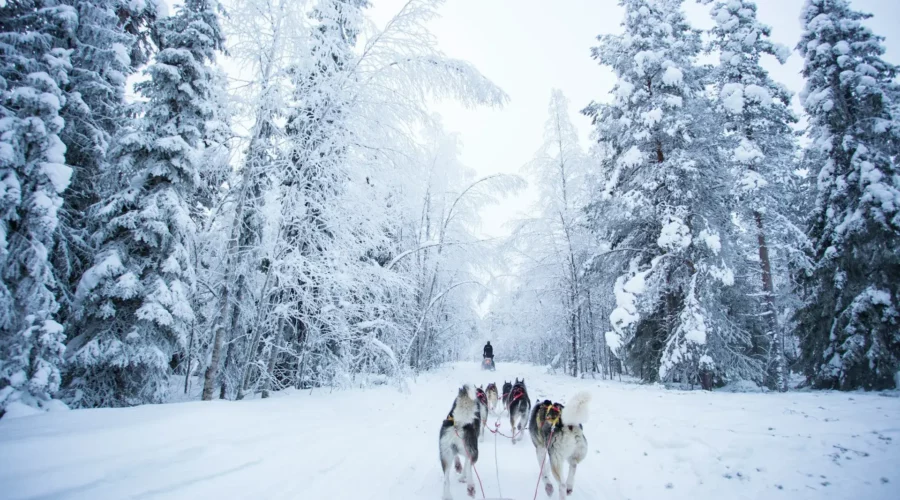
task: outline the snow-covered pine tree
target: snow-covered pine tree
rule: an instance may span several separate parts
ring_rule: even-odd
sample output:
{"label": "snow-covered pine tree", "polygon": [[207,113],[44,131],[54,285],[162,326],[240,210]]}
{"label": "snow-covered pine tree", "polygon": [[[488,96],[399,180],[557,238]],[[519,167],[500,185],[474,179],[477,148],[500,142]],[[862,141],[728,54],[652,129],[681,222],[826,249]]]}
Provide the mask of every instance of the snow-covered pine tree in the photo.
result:
{"label": "snow-covered pine tree", "polygon": [[191,302],[195,276],[193,249],[196,227],[191,215],[201,177],[204,150],[219,131],[217,117],[211,116],[219,108],[210,100],[223,94],[211,86],[220,83],[211,66],[223,43],[215,0],[187,0],[176,15],[156,21],[153,35],[160,50],[147,71],[151,79],[141,83],[139,89],[148,100],[145,113],[135,129],[119,137],[115,159],[129,184],[98,207],[100,249],[92,267],[84,273],[75,296],[80,307],[79,335],[70,342],[74,389],[81,391],[75,402],[81,406],[115,406],[164,401],[168,390],[167,376],[172,355],[186,346],[194,313]]}
{"label": "snow-covered pine tree", "polygon": [[71,312],[68,308],[72,301],[78,281],[93,259],[93,249],[89,237],[87,209],[106,194],[97,181],[106,164],[111,138],[126,120],[125,89],[126,78],[134,69],[129,55],[135,42],[134,37],[126,33],[120,24],[118,0],[66,0],[77,12],[79,21],[72,40],[72,69],[66,87],[66,105],[61,112],[67,123],[60,136],[66,147],[66,161],[74,170],[71,184],[65,197],[54,255],[54,267],[61,284],[59,294],[62,305],[61,318],[65,323]]}
{"label": "snow-covered pine tree", "polygon": [[761,364],[749,354],[750,334],[728,319],[733,305],[740,302],[735,291],[736,252],[728,208],[729,174],[719,156],[721,125],[702,88],[706,72],[693,64],[700,51],[700,35],[685,21],[681,0],[621,0],[626,12],[624,35],[603,35],[593,57],[614,70],[617,76],[612,105],[593,104],[585,111],[594,118],[599,140],[609,143],[613,166],[602,198],[593,209],[610,211],[593,216],[594,220],[604,219],[601,237],[610,242],[612,251],[632,259],[618,262],[622,273],[614,286],[618,306],[610,316],[615,331],[609,343],[652,350],[644,374],[646,378],[694,384],[701,380],[707,388],[714,377],[723,381],[734,379],[761,379]]}
{"label": "snow-covered pine tree", "polygon": [[60,111],[66,103],[62,88],[67,83],[71,67],[68,46],[78,19],[75,10],[54,0],[5,1],[0,8],[0,417],[8,411],[26,411],[24,407],[47,409],[57,404],[53,398],[60,385],[65,336],[56,316],[59,307],[56,297],[57,282],[49,260],[63,192],[69,184],[72,171],[65,161],[66,148],[59,136],[64,126]]}
{"label": "snow-covered pine tree", "polygon": [[883,40],[862,23],[869,15],[852,10],[846,0],[807,0],[802,13],[803,33],[798,49],[805,58],[803,73],[807,80],[800,99],[810,118],[808,132],[814,149],[822,160],[818,173],[818,193],[808,232],[814,243],[813,269],[799,273],[800,291],[805,303],[797,315],[804,367],[814,387],[847,389],[879,389],[895,386],[900,362],[900,176],[897,163],[899,141],[897,67],[883,60]]}
{"label": "snow-covered pine tree", "polygon": [[782,86],[773,81],[759,63],[763,53],[775,56],[782,64],[790,54],[788,49],[769,40],[770,28],[756,20],[756,3],[751,0],[716,1],[711,13],[716,24],[712,31],[713,38],[711,48],[719,52],[720,62],[713,72],[718,108],[725,120],[728,165],[735,183],[732,189],[735,200],[734,209],[755,236],[748,243],[756,248],[760,278],[759,285],[751,288],[752,295],[762,299],[757,315],[746,316],[766,318],[755,329],[763,333],[758,346],[768,353],[767,382],[773,388],[786,389],[786,368],[777,316],[773,270],[772,240],[789,240],[794,231],[790,222],[783,214],[786,186],[790,181],[795,146],[790,124],[797,121],[789,107],[791,94]]}

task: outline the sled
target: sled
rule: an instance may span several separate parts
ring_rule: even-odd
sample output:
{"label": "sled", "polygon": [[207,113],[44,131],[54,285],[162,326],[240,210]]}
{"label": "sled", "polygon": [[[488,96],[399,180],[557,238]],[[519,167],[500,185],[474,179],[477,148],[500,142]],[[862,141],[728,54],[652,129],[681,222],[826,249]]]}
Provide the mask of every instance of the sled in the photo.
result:
{"label": "sled", "polygon": [[485,370],[489,370],[494,371],[496,367],[494,361],[490,358],[484,358],[483,362],[482,363],[482,369]]}

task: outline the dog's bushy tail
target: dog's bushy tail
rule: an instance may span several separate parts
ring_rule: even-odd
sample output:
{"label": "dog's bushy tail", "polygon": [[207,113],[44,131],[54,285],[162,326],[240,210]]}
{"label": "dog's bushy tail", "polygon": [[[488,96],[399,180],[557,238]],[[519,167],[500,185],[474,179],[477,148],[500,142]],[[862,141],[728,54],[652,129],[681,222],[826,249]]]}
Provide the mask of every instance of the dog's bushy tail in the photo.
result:
{"label": "dog's bushy tail", "polygon": [[474,422],[476,415],[476,407],[474,390],[467,384],[460,388],[456,399],[456,403],[454,411],[454,419],[458,424],[463,425]]}
{"label": "dog's bushy tail", "polygon": [[592,398],[590,393],[585,390],[574,395],[563,409],[562,416],[563,423],[567,425],[579,425],[585,423],[589,418],[589,406]]}

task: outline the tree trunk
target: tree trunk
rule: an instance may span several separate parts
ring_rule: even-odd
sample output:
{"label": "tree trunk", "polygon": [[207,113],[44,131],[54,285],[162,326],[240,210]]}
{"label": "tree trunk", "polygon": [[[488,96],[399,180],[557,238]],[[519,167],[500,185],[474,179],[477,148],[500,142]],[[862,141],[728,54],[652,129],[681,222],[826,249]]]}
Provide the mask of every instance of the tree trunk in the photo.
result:
{"label": "tree trunk", "polygon": [[777,320],[777,313],[774,302],[774,287],[769,254],[765,236],[764,224],[760,211],[753,211],[758,230],[758,250],[760,261],[765,304],[765,313],[770,332],[769,356],[774,365],[771,384],[779,391],[787,391],[785,361],[782,342]]}
{"label": "tree trunk", "polygon": [[184,390],[184,394],[188,394],[189,390],[189,382],[192,371],[192,353],[193,345],[195,334],[195,322],[192,322],[191,335],[190,334],[189,344],[187,352],[187,362],[185,379]]}
{"label": "tree trunk", "polygon": [[[215,334],[211,359],[205,373],[204,386],[202,394],[202,400],[207,401],[212,400],[218,366],[220,362],[222,348],[224,343],[224,335],[225,327],[218,322]],[[227,310],[227,308],[221,312],[224,314]],[[223,302],[227,304],[227,299]]]}
{"label": "tree trunk", "polygon": [[223,366],[220,390],[219,399],[226,399],[227,391],[227,371],[230,365],[232,364],[234,355],[233,350],[234,342],[229,341],[226,351],[225,361]]}
{"label": "tree trunk", "polygon": [[274,370],[276,363],[280,346],[280,338],[276,336],[273,343],[270,348],[269,358],[266,373],[266,379],[264,382],[261,398],[268,398],[274,378]]}

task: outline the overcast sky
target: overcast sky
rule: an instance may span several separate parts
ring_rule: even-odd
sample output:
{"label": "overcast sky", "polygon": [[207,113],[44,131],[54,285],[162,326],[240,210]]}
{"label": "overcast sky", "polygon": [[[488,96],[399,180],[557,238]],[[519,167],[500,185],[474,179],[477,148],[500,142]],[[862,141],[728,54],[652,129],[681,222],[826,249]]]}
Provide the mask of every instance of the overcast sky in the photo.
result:
{"label": "overcast sky", "polygon": [[[614,82],[612,72],[598,65],[589,55],[599,34],[620,33],[623,11],[616,0],[448,0],[442,10],[442,18],[433,22],[433,31],[446,55],[469,61],[508,93],[511,99],[503,110],[486,109],[467,110],[451,103],[441,103],[435,108],[443,115],[446,128],[460,133],[464,145],[463,162],[482,176],[497,172],[518,173],[521,166],[531,159],[539,146],[552,88],[560,88],[571,101],[571,118],[580,131],[586,148],[590,129],[589,120],[577,112],[592,100],[605,100]],[[773,40],[794,48],[801,33],[800,12],[805,0],[757,0],[759,19],[772,27]],[[900,26],[900,0],[851,0],[852,8],[875,14],[867,23],[878,34],[887,37],[887,60],[900,63],[900,35],[894,31]],[[530,204],[528,192],[514,199],[485,209],[483,233],[495,236],[503,234],[502,226]],[[802,90],[801,57],[795,52],[783,67],[773,59],[765,62],[774,78],[796,92]],[[370,13],[377,23],[384,23],[406,0],[371,0],[373,6]],[[685,6],[689,21],[697,28],[710,28],[709,7],[687,0]]]}

